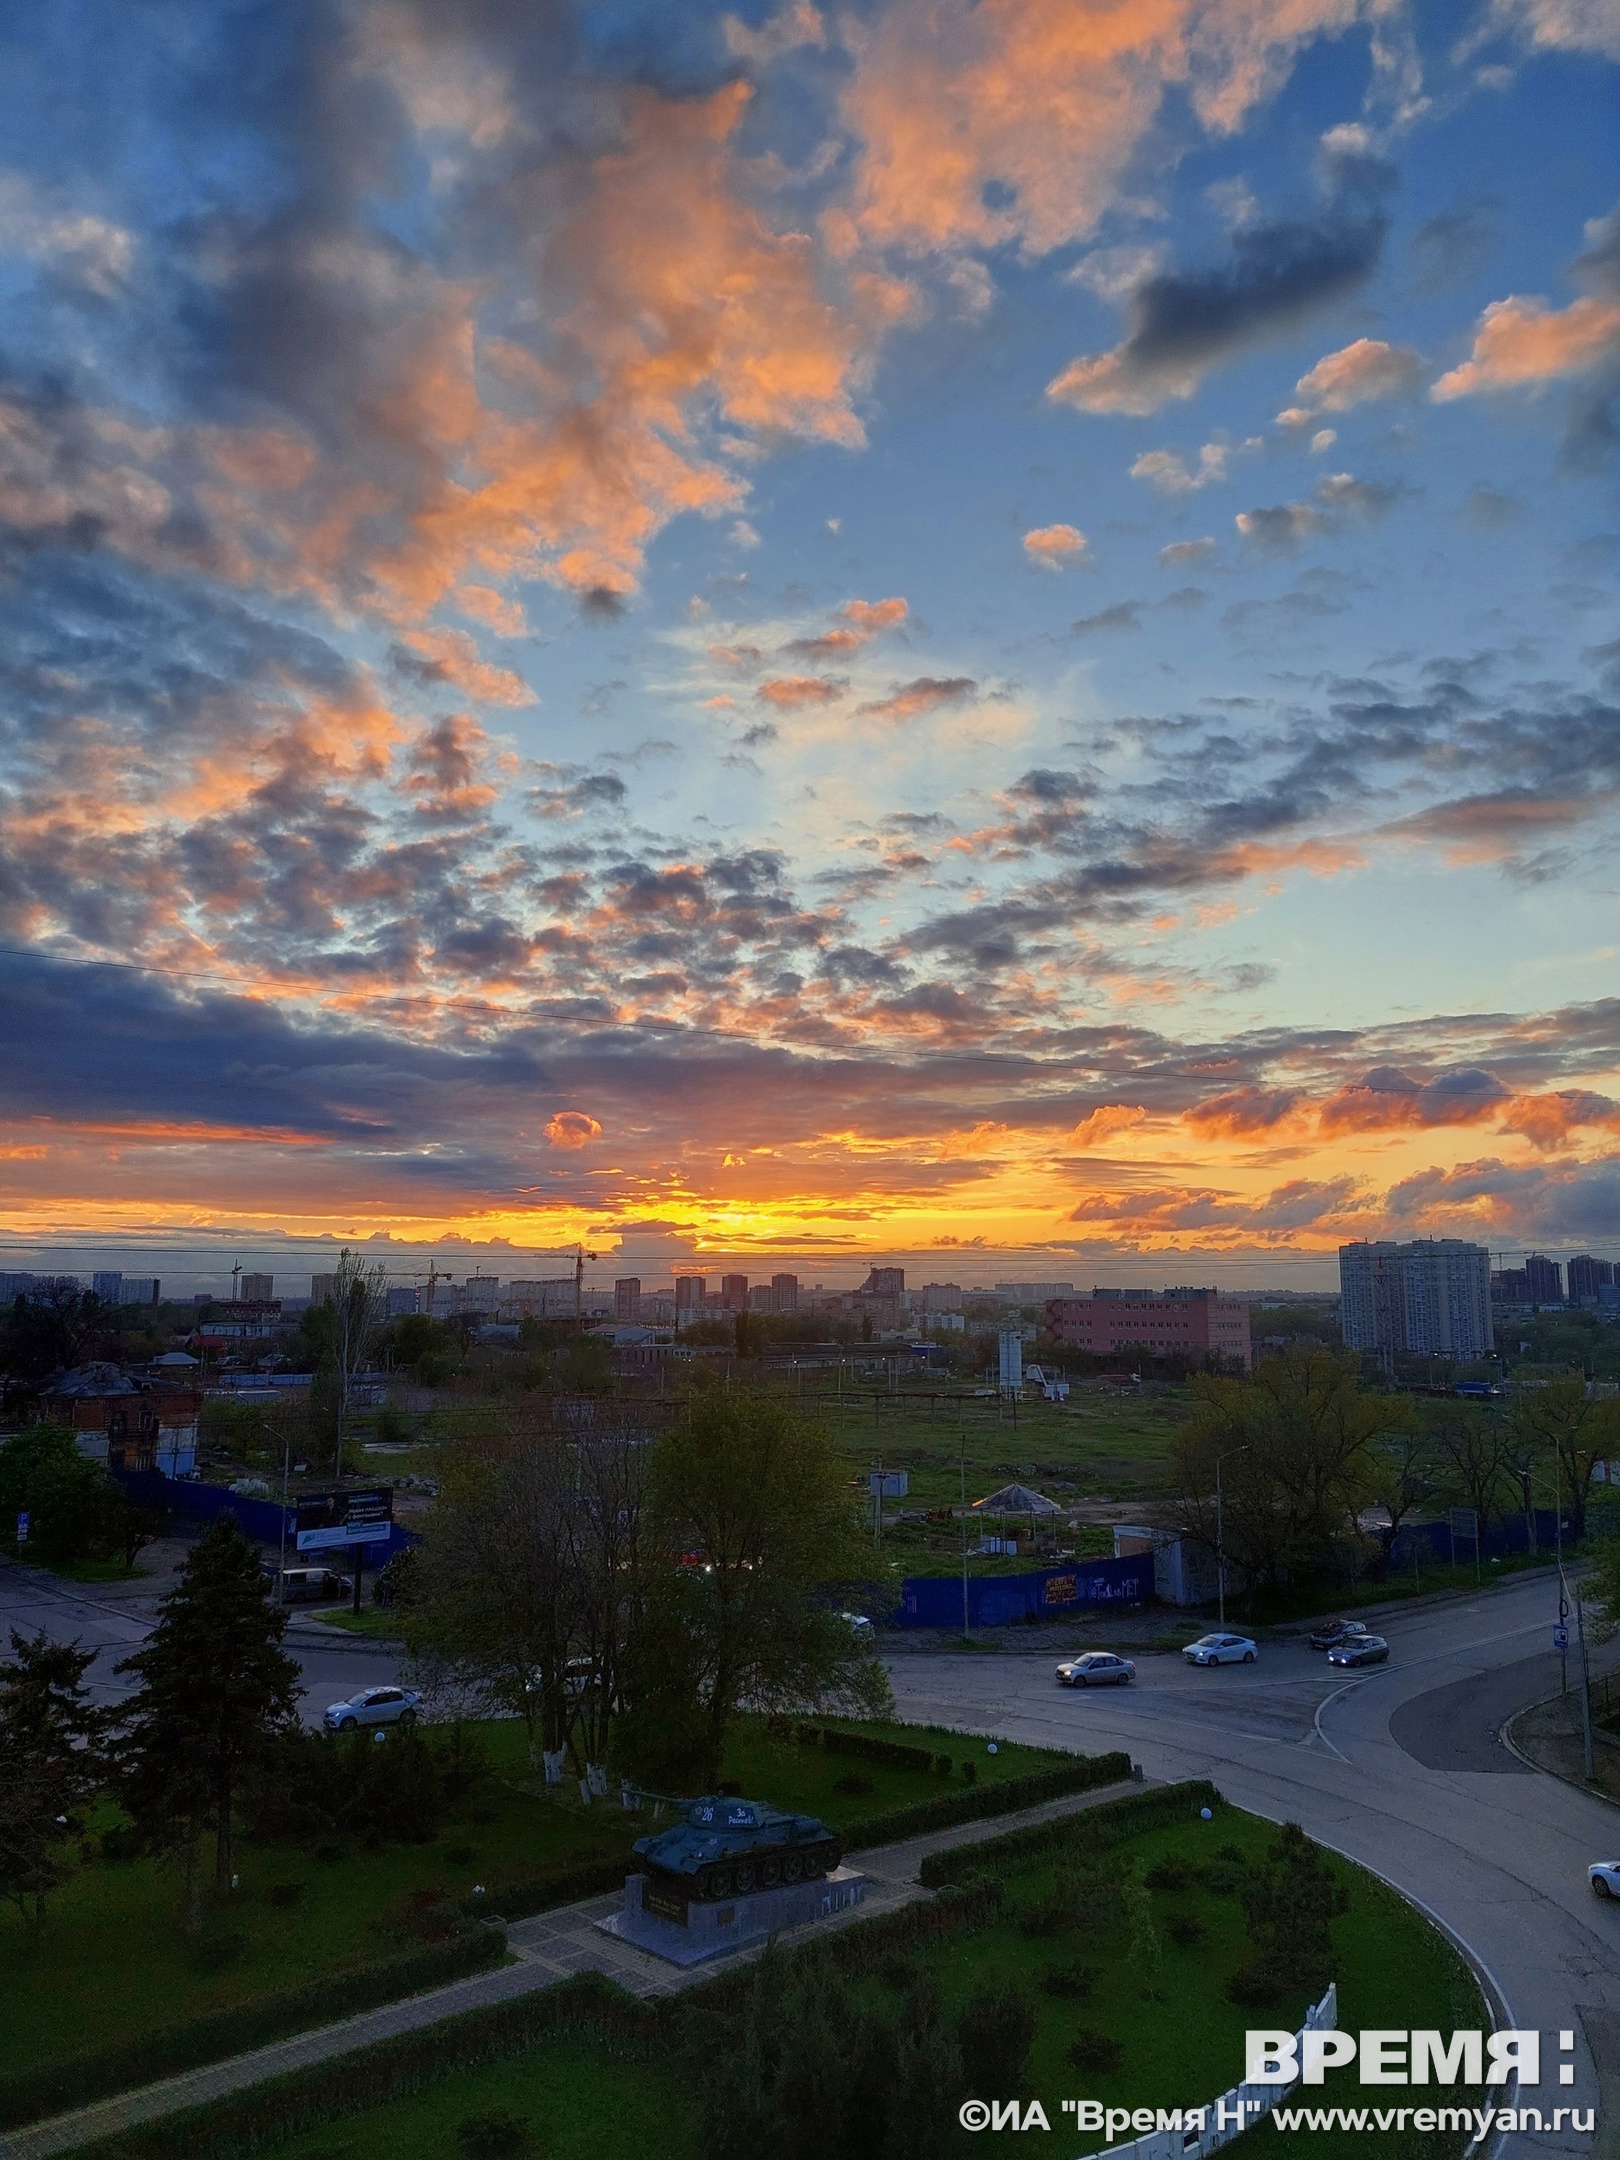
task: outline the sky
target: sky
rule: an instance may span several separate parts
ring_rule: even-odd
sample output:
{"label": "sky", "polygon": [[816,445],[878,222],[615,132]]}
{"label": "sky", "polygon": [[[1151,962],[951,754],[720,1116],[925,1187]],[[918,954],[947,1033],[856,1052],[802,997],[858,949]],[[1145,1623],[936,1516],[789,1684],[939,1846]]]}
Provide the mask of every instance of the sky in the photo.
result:
{"label": "sky", "polygon": [[886,0],[723,9],[632,0],[60,0],[0,25],[0,1254],[305,1251],[310,1239],[533,1258],[581,1241],[618,1266],[779,1263],[832,1283],[900,1254],[919,1279],[1333,1283],[1343,1241],[1433,1235],[1620,1256],[1620,626],[1620,0]]}

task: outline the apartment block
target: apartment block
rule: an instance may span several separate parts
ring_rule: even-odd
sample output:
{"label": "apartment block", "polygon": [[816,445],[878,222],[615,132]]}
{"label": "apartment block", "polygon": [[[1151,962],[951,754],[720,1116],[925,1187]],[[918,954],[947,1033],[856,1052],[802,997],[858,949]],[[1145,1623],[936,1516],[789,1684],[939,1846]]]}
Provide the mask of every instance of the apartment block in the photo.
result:
{"label": "apartment block", "polygon": [[1487,1247],[1456,1239],[1417,1240],[1408,1244],[1360,1242],[1340,1248],[1341,1330],[1348,1347],[1375,1351],[1388,1360],[1398,1351],[1468,1360],[1484,1357],[1493,1348],[1491,1259]]}

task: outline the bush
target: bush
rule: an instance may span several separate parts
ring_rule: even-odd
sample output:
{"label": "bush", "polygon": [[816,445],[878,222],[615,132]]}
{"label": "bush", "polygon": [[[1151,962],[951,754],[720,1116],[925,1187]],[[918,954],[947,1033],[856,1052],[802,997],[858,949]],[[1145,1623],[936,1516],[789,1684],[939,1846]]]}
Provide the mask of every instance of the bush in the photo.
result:
{"label": "bush", "polygon": [[104,1859],[113,1864],[125,1864],[141,1857],[144,1848],[141,1838],[133,1826],[127,1823],[116,1823],[101,1833],[99,1842]]}
{"label": "bush", "polygon": [[970,1760],[963,1763],[962,1768],[962,1774],[965,1782],[971,1785],[977,1783],[977,1765]]}
{"label": "bush", "polygon": [[457,2145],[473,2160],[505,2160],[505,2156],[519,2155],[528,2151],[531,2141],[526,2120],[507,2110],[497,2109],[463,2118],[456,2128]]}
{"label": "bush", "polygon": [[303,1899],[305,1886],[297,1882],[287,1881],[271,1885],[267,1893],[268,1901],[276,1909],[292,1909]]}
{"label": "bush", "polygon": [[1180,1855],[1166,1855],[1143,1878],[1148,1889],[1182,1893],[1193,1885],[1194,1874],[1191,1864]]}
{"label": "bush", "polygon": [[1094,1970],[1073,1961],[1064,1964],[1048,1967],[1042,1975],[1041,1984],[1043,1991],[1052,1997],[1063,2000],[1083,2000],[1090,1994],[1096,1978]]}
{"label": "bush", "polygon": [[947,1754],[940,1754],[935,1759],[934,1766],[935,1774],[942,1778],[950,1778],[954,1766],[952,1757]]}
{"label": "bush", "polygon": [[1038,2024],[1038,2011],[1024,1984],[1015,1978],[1006,1978],[977,1991],[965,2002],[958,2018],[958,2038],[964,2073],[970,2094],[1019,2092]]}
{"label": "bush", "polygon": [[875,1791],[874,1781],[869,1777],[861,1773],[850,1773],[836,1780],[833,1788],[836,1792],[851,1796],[869,1796]]}
{"label": "bush", "polygon": [[1111,2036],[1092,2028],[1080,2028],[1068,2051],[1068,2060],[1076,2069],[1103,2077],[1114,2074],[1120,2066],[1123,2056],[1122,2044]]}
{"label": "bush", "polygon": [[244,1800],[251,1833],[263,1841],[293,1843],[317,1850],[351,1839],[372,1848],[387,1844],[432,1842],[451,1808],[448,1770],[464,1795],[472,1768],[466,1747],[429,1739],[413,1726],[395,1726],[380,1748],[366,1731],[340,1735],[293,1730],[279,1735],[265,1751]]}
{"label": "bush", "polygon": [[437,1986],[500,1963],[505,1954],[504,1934],[496,1928],[466,1929],[451,1942],[330,1975],[298,1988],[282,1991],[49,2064],[0,2076],[0,2129],[31,2122],[103,2096],[148,2083]]}
{"label": "bush", "polygon": [[1184,1913],[1175,1913],[1166,1922],[1165,1932],[1173,1944],[1182,1948],[1189,1948],[1202,1941],[1205,1931],[1203,1924],[1195,1915]]}
{"label": "bush", "polygon": [[[1074,1846],[1094,1854],[1107,1851],[1124,1839],[1165,1823],[1195,1819],[1201,1806],[1218,1806],[1221,1797],[1211,1782],[1199,1780],[1133,1793],[1085,1811],[1019,1830],[979,1844],[926,1855],[919,1869],[919,1880],[929,1888],[1023,1864],[1038,1853]],[[1092,1772],[1109,1771],[1129,1758],[1119,1756],[1088,1759]],[[1086,1783],[1105,1783],[1105,1776],[1092,1776]],[[1065,1789],[1084,1789],[1083,1783]]]}

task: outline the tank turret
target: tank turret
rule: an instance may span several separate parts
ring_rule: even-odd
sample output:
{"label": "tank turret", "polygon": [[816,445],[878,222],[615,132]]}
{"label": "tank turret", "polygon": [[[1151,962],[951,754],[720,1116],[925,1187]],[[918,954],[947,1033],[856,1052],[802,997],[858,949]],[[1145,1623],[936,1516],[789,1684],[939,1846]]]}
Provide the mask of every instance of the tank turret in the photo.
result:
{"label": "tank turret", "polygon": [[786,1812],[760,1802],[725,1795],[676,1802],[685,1818],[668,1829],[636,1840],[633,1850],[649,1879],[642,1900],[647,1911],[684,1922],[689,1901],[711,1902],[820,1878],[836,1869],[843,1855],[837,1838],[820,1819]]}

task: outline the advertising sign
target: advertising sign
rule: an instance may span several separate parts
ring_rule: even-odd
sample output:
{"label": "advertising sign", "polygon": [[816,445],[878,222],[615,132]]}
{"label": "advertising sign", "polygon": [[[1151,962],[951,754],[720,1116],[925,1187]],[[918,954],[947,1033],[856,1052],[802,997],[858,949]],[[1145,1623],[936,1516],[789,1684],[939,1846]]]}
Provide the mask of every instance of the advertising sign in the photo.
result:
{"label": "advertising sign", "polygon": [[299,1553],[387,1541],[392,1531],[392,1488],[385,1488],[303,1495],[297,1502],[295,1544]]}

